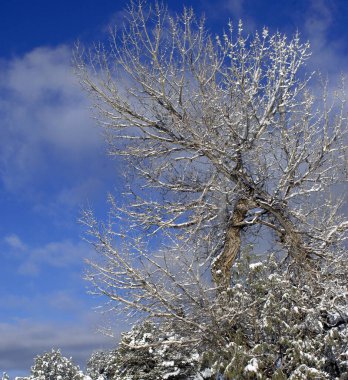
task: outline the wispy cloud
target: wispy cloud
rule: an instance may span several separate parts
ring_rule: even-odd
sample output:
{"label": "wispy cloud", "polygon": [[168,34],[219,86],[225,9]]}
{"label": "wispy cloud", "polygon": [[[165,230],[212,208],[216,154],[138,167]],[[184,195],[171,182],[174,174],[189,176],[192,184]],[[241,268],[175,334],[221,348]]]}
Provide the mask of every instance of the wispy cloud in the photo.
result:
{"label": "wispy cloud", "polygon": [[347,70],[346,65],[346,58],[343,53],[343,48],[345,41],[340,40],[337,35],[334,41],[330,36],[330,32],[334,22],[335,18],[334,14],[335,8],[333,4],[324,0],[311,0],[307,9],[307,12],[300,17],[305,19],[304,20],[302,32],[309,41],[311,45],[312,57],[309,63],[311,67],[316,70],[320,70],[324,75],[329,74],[331,80],[335,81],[342,72]]}
{"label": "wispy cloud", "polygon": [[72,207],[80,204],[87,199],[90,194],[96,194],[103,189],[103,182],[101,178],[94,177],[90,177],[83,180],[78,183],[71,184],[70,186],[63,186],[57,194],[56,199],[57,205],[59,206],[63,205],[64,206]]}
{"label": "wispy cloud", "polygon": [[10,248],[11,248],[17,251],[24,251],[28,248],[26,246],[16,234],[10,234],[4,238],[4,240]]}
{"label": "wispy cloud", "polygon": [[[3,63],[2,72],[0,79],[1,90],[4,97],[2,105],[6,107],[5,111],[9,112],[7,121],[11,123],[15,133],[20,131],[22,136],[29,142],[43,142],[69,150],[88,150],[100,142],[96,140],[97,132],[93,127],[94,123],[89,116],[88,109],[89,103],[80,88],[74,75],[71,63],[72,51],[67,45],[55,48],[37,48],[22,57]],[[21,124],[14,123],[19,120],[27,122]],[[28,123],[31,128],[27,127]]]}
{"label": "wispy cloud", "polygon": [[208,22],[213,20],[230,18],[231,19],[237,19],[243,18],[244,14],[244,0],[218,0],[213,3],[209,1],[203,0],[198,7],[194,9],[197,16],[201,16],[199,12],[203,12],[206,17]]}
{"label": "wispy cloud", "polygon": [[328,3],[323,0],[312,0],[308,3],[310,4],[307,15],[306,14],[305,29],[306,31],[313,41],[320,46],[326,43],[327,32],[331,25],[333,21],[333,15]]}
{"label": "wispy cloud", "polygon": [[222,3],[221,2],[221,6],[225,8],[227,10],[231,12],[234,16],[241,17],[242,15],[243,10],[244,0],[228,0]]}
{"label": "wispy cloud", "polygon": [[16,234],[12,234],[5,237],[4,240],[12,256],[18,258],[18,266],[17,271],[19,274],[32,275],[38,275],[43,268],[51,267],[56,268],[70,268],[70,270],[75,266],[81,266],[83,259],[90,257],[93,253],[92,248],[86,243],[82,241],[75,242],[70,240],[66,240],[49,242],[40,247],[31,247],[25,243]]}
{"label": "wispy cloud", "polygon": [[[53,235],[40,236],[40,231],[36,231],[33,237],[6,230],[7,235],[0,237],[0,256],[2,267],[9,270],[2,277],[0,315],[3,322],[0,326],[0,370],[19,375],[21,370],[28,372],[35,356],[52,348],[61,348],[64,355],[73,356],[76,361],[83,363],[93,350],[117,343],[96,333],[100,318],[91,316],[93,301],[85,296],[85,285],[82,281],[83,259],[93,254],[91,247],[80,240],[78,236],[72,237],[62,224],[72,222],[75,226],[80,206],[89,200],[93,206],[95,200],[103,199],[115,174],[105,156],[105,149],[100,132],[90,114],[90,103],[78,84],[71,66],[71,49],[68,45],[54,48],[37,48],[23,56],[0,62],[0,185],[2,193],[8,195],[18,203],[25,199],[25,205],[31,207],[31,217],[35,218],[40,212],[51,217]],[[25,230],[21,216],[18,212],[18,230]],[[72,215],[66,216],[67,210],[71,210]],[[60,225],[54,229],[55,221]],[[60,215],[57,222],[56,214]]]}
{"label": "wispy cloud", "polygon": [[99,333],[101,326],[108,325],[101,314],[92,309],[97,305],[103,304],[106,300],[100,299],[93,299],[86,294],[86,284],[81,280],[83,259],[94,254],[89,246],[83,242],[67,240],[49,242],[40,246],[34,246],[22,240],[18,235],[10,234],[2,239],[2,253],[6,252],[6,257],[2,254],[2,261],[10,258],[17,270],[13,271],[14,284],[0,292],[1,296],[0,315],[4,322],[0,323],[0,371],[7,371],[14,377],[28,372],[35,356],[53,348],[60,349],[65,356],[72,357],[77,364],[84,365],[93,351],[115,347],[121,332],[129,328],[126,322],[120,322],[113,326],[114,339],[107,337]]}

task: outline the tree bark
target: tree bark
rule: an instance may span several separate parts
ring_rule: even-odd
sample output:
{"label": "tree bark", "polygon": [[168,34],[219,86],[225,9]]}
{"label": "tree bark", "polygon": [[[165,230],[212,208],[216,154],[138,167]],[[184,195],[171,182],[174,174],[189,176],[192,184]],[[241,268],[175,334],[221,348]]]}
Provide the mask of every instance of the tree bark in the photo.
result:
{"label": "tree bark", "polygon": [[231,268],[240,250],[241,242],[241,232],[242,226],[240,225],[244,220],[249,210],[253,208],[252,202],[249,199],[241,198],[236,203],[230,223],[226,232],[225,242],[223,250],[215,259],[212,265],[212,276],[215,283],[218,287],[226,288],[229,286],[231,277]]}

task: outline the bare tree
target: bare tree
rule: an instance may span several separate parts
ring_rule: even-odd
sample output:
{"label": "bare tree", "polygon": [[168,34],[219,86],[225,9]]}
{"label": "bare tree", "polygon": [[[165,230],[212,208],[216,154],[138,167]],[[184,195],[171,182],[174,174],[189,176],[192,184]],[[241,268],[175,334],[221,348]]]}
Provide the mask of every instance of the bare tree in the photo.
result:
{"label": "bare tree", "polygon": [[[308,43],[301,43],[298,34],[291,39],[279,33],[271,35],[266,28],[252,36],[245,36],[241,21],[236,32],[230,23],[222,35],[212,36],[206,29],[204,20],[198,21],[191,10],[185,10],[181,16],[171,16],[163,6],[145,9],[141,3],[130,5],[124,29],[112,33],[109,46],[99,45],[87,53],[80,50],[77,55],[77,68],[82,84],[95,100],[99,120],[105,131],[111,155],[122,155],[129,159],[129,171],[138,181],[129,184],[129,205],[121,207],[113,200],[111,224],[101,228],[90,212],[86,212],[85,221],[96,239],[94,244],[107,260],[91,262],[94,270],[91,276],[99,291],[128,308],[147,313],[154,317],[172,317],[185,320],[198,329],[202,329],[202,319],[187,318],[191,309],[181,310],[185,300],[193,308],[205,308],[217,288],[222,291],[231,285],[231,269],[244,243],[250,241],[250,237],[263,235],[273,239],[273,250],[277,247],[283,251],[287,263],[315,271],[320,261],[338,258],[346,235],[348,223],[341,214],[343,201],[332,191],[336,186],[346,182],[347,146],[347,122],[343,84],[333,95],[328,93],[326,81],[318,80],[320,91],[310,89],[314,74],[306,75],[304,68],[310,55]],[[133,232],[127,238],[128,248],[121,247],[113,224],[123,214]],[[146,241],[157,236],[155,253],[146,247]],[[212,335],[219,320],[218,315],[214,313],[210,327]],[[134,233],[140,229],[144,233],[141,238]],[[178,280],[180,272],[186,280]],[[207,271],[216,285],[211,283]]]}

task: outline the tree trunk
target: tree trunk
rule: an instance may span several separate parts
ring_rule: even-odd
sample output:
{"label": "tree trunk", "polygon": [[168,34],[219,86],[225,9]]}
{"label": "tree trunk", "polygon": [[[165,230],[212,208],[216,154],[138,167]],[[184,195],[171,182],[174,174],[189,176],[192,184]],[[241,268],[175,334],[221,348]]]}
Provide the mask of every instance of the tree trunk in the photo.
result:
{"label": "tree trunk", "polygon": [[310,247],[306,246],[304,239],[305,234],[301,235],[297,230],[294,224],[287,215],[286,209],[278,208],[260,200],[257,202],[257,206],[263,209],[269,213],[276,220],[280,227],[281,231],[279,234],[282,243],[289,253],[289,255],[296,262],[301,265],[306,264],[311,262],[312,256],[321,256],[310,249]]}
{"label": "tree trunk", "polygon": [[231,275],[231,268],[240,250],[241,242],[241,229],[245,226],[244,221],[248,211],[256,207],[260,207],[275,219],[280,228],[279,233],[281,238],[281,242],[286,249],[293,260],[302,266],[308,264],[313,253],[305,244],[302,238],[289,218],[285,216],[285,211],[270,205],[266,202],[259,201],[253,201],[252,199],[242,198],[236,202],[231,220],[228,226],[226,233],[224,247],[221,253],[213,261],[211,270],[213,279],[216,285],[220,288],[225,289],[230,285]]}
{"label": "tree trunk", "polygon": [[212,276],[215,283],[218,287],[226,288],[229,286],[231,277],[231,269],[240,249],[241,243],[241,227],[240,225],[244,220],[248,211],[253,207],[249,199],[241,198],[236,203],[230,223],[226,232],[225,242],[223,250],[215,259],[212,265]]}

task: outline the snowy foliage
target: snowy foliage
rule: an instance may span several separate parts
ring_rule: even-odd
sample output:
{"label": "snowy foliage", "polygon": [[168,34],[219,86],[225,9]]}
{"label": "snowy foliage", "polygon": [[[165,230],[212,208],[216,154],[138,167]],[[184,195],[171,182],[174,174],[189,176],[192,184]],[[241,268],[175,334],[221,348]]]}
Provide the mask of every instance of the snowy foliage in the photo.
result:
{"label": "snowy foliage", "polygon": [[112,350],[110,351],[104,351],[94,352],[90,358],[87,363],[86,370],[86,374],[92,378],[90,379],[97,380],[104,380],[102,379],[109,380],[114,379],[118,366],[119,356],[117,350]]}
{"label": "snowy foliage", "polygon": [[347,284],[348,272],[346,264],[341,267],[323,269],[320,275],[311,273],[291,273],[282,271],[275,260],[271,260],[263,265],[248,265],[246,260],[234,268],[234,277],[239,280],[224,295],[227,304],[218,311],[224,314],[228,308],[234,310],[235,317],[224,322],[226,345],[209,349],[203,354],[203,365],[209,366],[214,374],[222,374],[224,379],[272,379],[277,380],[288,379],[348,379],[348,291]]}
{"label": "snowy foliage", "polygon": [[146,321],[145,323],[134,327],[131,332],[124,335],[120,345],[119,352],[121,360],[119,374],[119,379],[135,380],[142,379],[146,380],[173,379],[191,379],[196,372],[199,365],[199,354],[195,348],[180,344],[185,340],[183,331],[176,329],[175,326],[157,326]]}
{"label": "snowy foliage", "polygon": [[71,360],[61,355],[60,351],[51,350],[53,351],[36,356],[34,364],[31,369],[31,373],[30,380],[85,380],[83,375],[80,371],[78,366],[74,365]]}
{"label": "snowy foliage", "polygon": [[124,333],[118,350],[107,353],[94,354],[90,360],[87,367],[87,372],[93,379],[98,379],[99,374],[103,375],[105,379],[134,380],[188,379],[193,378],[197,370],[199,363],[199,356],[197,352],[190,347],[185,347],[180,344],[182,337],[172,330],[168,331],[163,330],[163,325],[159,328],[150,322],[146,322],[136,326],[128,333]]}

